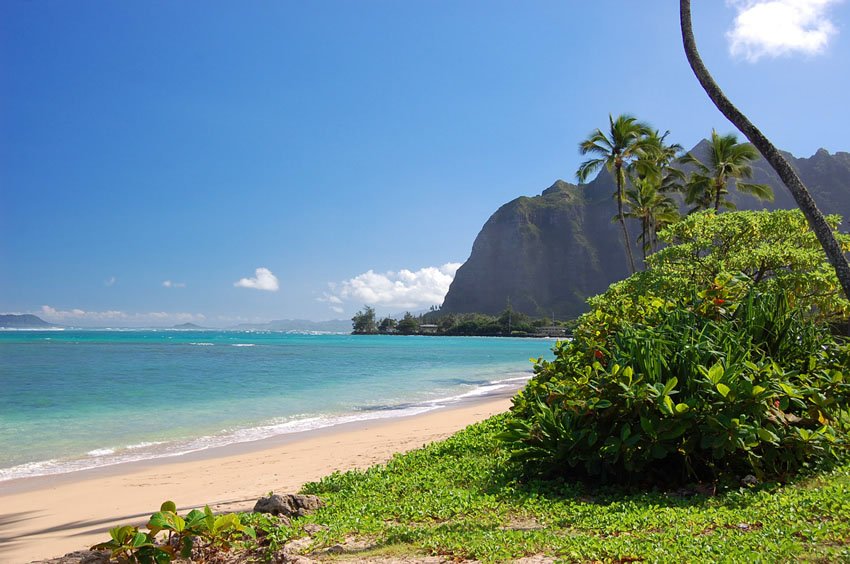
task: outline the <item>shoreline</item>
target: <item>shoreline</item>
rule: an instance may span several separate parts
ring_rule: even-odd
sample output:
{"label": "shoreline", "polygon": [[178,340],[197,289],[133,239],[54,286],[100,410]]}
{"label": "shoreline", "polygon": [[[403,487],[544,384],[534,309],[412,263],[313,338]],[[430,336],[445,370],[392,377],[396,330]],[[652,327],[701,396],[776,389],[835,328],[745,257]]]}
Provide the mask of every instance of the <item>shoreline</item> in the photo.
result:
{"label": "shoreline", "polygon": [[447,437],[467,426],[509,409],[510,400],[524,382],[419,414],[391,418],[360,420],[317,429],[217,447],[177,456],[129,462],[69,473],[13,479],[0,484],[0,561],[10,564],[60,556],[107,539],[109,528],[121,524],[141,524],[167,499],[175,501],[181,511],[207,504],[216,511],[250,511],[257,499],[272,490],[281,493],[298,491],[305,482],[317,480],[332,472],[366,468],[387,461],[396,453],[408,451]]}
{"label": "shoreline", "polygon": [[[166,450],[139,455],[131,458],[107,460],[86,459],[82,457],[70,457],[56,470],[50,469],[38,474],[24,474],[12,477],[2,475],[10,470],[43,464],[38,462],[0,470],[0,494],[25,488],[38,489],[39,483],[47,481],[58,482],[70,477],[94,475],[106,472],[115,467],[134,467],[143,468],[175,461],[198,460],[241,452],[250,452],[276,444],[286,444],[302,436],[371,421],[391,420],[424,414],[461,405],[484,398],[508,394],[509,398],[525,385],[534,374],[519,372],[507,372],[502,378],[478,384],[476,388],[458,394],[410,403],[391,404],[374,409],[369,408],[329,415],[318,414],[301,419],[294,419],[281,425],[263,425],[248,427],[222,435],[205,435],[173,442],[147,443],[138,446],[165,445]],[[239,438],[240,433],[260,431],[260,436]],[[209,440],[212,444],[196,447],[197,441]],[[111,455],[115,452],[111,447],[97,455]],[[280,428],[292,424],[291,428],[285,430]]]}

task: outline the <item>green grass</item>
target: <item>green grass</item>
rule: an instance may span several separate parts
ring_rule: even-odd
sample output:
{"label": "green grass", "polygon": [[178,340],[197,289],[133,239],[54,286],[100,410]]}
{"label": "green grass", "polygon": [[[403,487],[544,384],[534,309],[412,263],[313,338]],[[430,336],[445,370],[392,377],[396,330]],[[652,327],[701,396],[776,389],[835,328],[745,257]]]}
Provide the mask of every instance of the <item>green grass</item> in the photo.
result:
{"label": "green grass", "polygon": [[315,550],[355,538],[367,541],[373,554],[382,552],[443,555],[450,558],[501,561],[541,554],[567,561],[605,560],[774,562],[789,561],[850,561],[850,463],[826,473],[814,474],[788,485],[767,484],[754,488],[732,488],[713,496],[698,495],[685,497],[671,493],[594,487],[568,481],[547,482],[535,481],[520,482],[494,436],[503,428],[504,414],[471,427],[442,442],[392,459],[389,463],[366,470],[337,473],[305,486],[304,492],[319,494],[328,505],[311,516],[296,520],[286,534],[297,539],[308,522],[325,527],[313,536]]}

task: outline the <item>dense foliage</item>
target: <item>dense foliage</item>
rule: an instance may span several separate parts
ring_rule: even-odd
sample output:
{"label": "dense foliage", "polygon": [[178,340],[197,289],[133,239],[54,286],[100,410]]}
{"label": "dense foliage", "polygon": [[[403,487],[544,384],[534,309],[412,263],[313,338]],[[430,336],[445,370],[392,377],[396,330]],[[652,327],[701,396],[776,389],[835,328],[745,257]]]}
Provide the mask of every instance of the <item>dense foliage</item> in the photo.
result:
{"label": "dense foliage", "polygon": [[366,305],[363,310],[358,311],[352,318],[353,334],[374,334],[378,333],[378,326],[376,322],[376,316],[374,308]]}
{"label": "dense foliage", "polygon": [[390,317],[385,317],[375,325],[374,309],[367,306],[353,317],[353,334],[392,334],[407,335],[422,334],[452,336],[499,336],[530,337],[548,335],[555,330],[557,336],[563,336],[573,329],[576,320],[554,322],[549,318],[533,318],[508,306],[498,316],[477,313],[445,314],[435,308],[428,312],[417,316],[406,311],[400,321]]}
{"label": "dense foliage", "polygon": [[538,361],[534,378],[515,400],[515,419],[501,438],[510,444],[515,458],[555,475],[570,472],[618,480],[714,478],[722,471],[784,478],[809,462],[836,455],[845,447],[850,401],[850,344],[835,337],[817,320],[846,314],[848,310],[822,252],[798,212],[747,212],[718,215],[698,213],[667,229],[662,235],[672,245],[649,258],[649,269],[613,286],[604,294],[591,300],[592,310],[581,318],[573,341],[556,346],[554,361]]}
{"label": "dense foliage", "polygon": [[[589,300],[591,311],[581,318],[575,334],[578,340],[605,347],[609,336],[623,324],[646,321],[660,305],[690,300],[697,292],[705,291],[711,299],[728,300],[731,305],[752,289],[765,293],[784,293],[792,307],[803,310],[817,322],[850,318],[850,302],[843,298],[834,271],[826,260],[822,249],[799,210],[780,210],[771,212],[736,212],[717,214],[711,211],[692,214],[662,231],[659,236],[668,246],[647,258],[647,269],[611,286],[606,292]],[[850,236],[835,233],[844,248],[850,251]],[[829,216],[830,224],[835,228],[841,219],[837,216]]]}
{"label": "dense foliage", "polygon": [[674,479],[716,478],[720,471],[784,478],[811,460],[836,455],[845,445],[843,430],[850,424],[850,345],[837,342],[825,327],[816,325],[790,306],[782,295],[750,293],[732,315],[710,315],[695,308],[674,307],[658,311],[652,325],[632,324],[621,327],[607,348],[594,351],[595,360],[587,363],[581,343],[560,343],[554,362],[539,361],[535,378],[516,400],[517,417],[502,438],[513,442],[515,459],[539,463],[548,471],[561,473],[576,466],[584,474],[619,480],[658,481]]}

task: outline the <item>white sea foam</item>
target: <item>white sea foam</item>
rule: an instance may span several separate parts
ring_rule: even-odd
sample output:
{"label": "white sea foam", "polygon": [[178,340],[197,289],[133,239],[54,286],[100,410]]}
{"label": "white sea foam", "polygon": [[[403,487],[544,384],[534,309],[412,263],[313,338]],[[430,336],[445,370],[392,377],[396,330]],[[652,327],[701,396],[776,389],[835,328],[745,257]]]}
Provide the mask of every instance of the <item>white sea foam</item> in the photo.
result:
{"label": "white sea foam", "polygon": [[99,449],[95,449],[88,452],[87,453],[88,456],[96,457],[108,455],[115,453],[115,449],[111,448],[101,448]]}
{"label": "white sea foam", "polygon": [[165,441],[146,441],[148,442],[143,442],[126,446],[125,449],[130,450],[138,449],[155,446],[165,444]]}
{"label": "white sea foam", "polygon": [[236,344],[232,344],[232,346],[237,347],[253,347],[257,345],[250,343],[238,343]]}
{"label": "white sea foam", "polygon": [[190,342],[189,345],[196,346],[214,346],[214,343],[206,342]]}

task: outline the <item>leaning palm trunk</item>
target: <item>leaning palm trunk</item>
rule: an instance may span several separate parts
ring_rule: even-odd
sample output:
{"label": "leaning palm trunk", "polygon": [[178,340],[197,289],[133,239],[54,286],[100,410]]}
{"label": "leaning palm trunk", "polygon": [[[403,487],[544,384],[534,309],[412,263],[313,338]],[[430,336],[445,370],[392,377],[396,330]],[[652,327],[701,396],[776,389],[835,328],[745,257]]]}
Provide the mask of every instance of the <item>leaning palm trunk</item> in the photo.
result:
{"label": "leaning palm trunk", "polygon": [[731,103],[714,80],[702,61],[697,50],[693,33],[691,19],[690,0],[680,0],[680,13],[681,29],[685,52],[689,63],[694,73],[711,100],[724,116],[738,128],[759,151],[777,173],[792,195],[818,239],[835,271],[846,297],[850,300],[850,266],[823,215],[817,207],[808,190],[788,162],[758,128],[752,124],[746,116]]}

